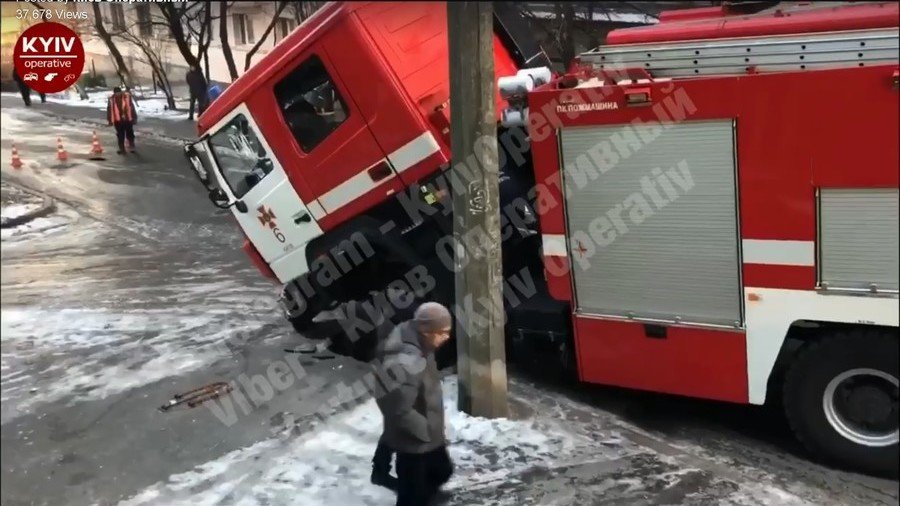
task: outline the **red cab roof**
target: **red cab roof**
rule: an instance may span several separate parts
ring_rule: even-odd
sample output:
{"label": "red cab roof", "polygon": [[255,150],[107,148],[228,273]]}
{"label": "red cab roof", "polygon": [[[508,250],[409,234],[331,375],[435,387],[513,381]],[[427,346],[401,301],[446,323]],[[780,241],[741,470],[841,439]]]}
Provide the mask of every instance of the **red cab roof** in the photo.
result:
{"label": "red cab roof", "polygon": [[367,2],[328,2],[300,25],[224,90],[222,94],[212,102],[208,108],[197,120],[198,134],[202,135],[238,105],[247,100],[248,96],[273,75],[294,59],[297,53],[302,51],[314,40],[349,13],[357,9]]}

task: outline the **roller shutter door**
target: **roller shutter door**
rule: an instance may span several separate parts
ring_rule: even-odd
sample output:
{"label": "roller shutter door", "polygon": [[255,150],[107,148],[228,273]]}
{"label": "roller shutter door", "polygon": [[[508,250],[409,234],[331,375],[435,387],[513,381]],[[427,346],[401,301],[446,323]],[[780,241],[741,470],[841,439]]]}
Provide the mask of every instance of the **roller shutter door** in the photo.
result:
{"label": "roller shutter door", "polygon": [[[565,128],[560,131],[560,140],[567,218],[577,311],[582,314],[609,315],[732,326],[742,324],[742,300],[740,284],[733,127],[732,120],[684,122],[672,125],[647,143],[653,127],[627,125]],[[607,166],[597,155],[610,147],[620,160]],[[634,144],[635,139],[645,139],[639,147]],[[585,175],[593,170],[596,179]]]}
{"label": "roller shutter door", "polygon": [[898,226],[898,189],[821,189],[820,194],[819,266],[821,283],[830,288],[869,289],[874,285],[879,291],[898,291]]}

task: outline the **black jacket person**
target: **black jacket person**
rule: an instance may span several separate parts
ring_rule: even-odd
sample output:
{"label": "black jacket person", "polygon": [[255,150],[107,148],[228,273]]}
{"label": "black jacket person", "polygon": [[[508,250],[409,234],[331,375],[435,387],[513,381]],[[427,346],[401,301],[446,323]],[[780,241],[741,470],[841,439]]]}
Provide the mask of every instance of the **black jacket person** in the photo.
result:
{"label": "black jacket person", "polygon": [[207,86],[207,82],[203,74],[198,67],[192,66],[186,74],[186,82],[188,86],[190,98],[189,113],[189,120],[193,120],[195,101],[197,105],[198,116],[203,114],[209,104]]}

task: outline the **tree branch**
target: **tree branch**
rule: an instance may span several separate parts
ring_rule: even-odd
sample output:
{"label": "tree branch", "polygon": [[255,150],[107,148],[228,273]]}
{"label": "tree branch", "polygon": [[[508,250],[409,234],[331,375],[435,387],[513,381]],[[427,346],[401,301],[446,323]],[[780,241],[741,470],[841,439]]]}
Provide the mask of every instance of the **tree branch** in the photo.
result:
{"label": "tree branch", "polygon": [[281,13],[289,3],[285,1],[280,1],[278,6],[269,24],[263,34],[246,55],[244,70],[245,72],[250,66],[252,58],[270,34],[278,20]]}

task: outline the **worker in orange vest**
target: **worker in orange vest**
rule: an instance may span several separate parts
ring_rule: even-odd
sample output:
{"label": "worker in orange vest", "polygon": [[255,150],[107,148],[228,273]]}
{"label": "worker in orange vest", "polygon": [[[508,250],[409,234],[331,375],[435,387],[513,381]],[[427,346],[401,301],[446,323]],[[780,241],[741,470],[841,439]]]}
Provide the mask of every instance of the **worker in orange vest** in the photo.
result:
{"label": "worker in orange vest", "polygon": [[137,119],[136,108],[130,92],[123,92],[119,87],[115,87],[112,95],[109,100],[107,110],[108,124],[115,127],[118,144],[118,154],[125,154],[125,142],[127,138],[129,152],[135,152],[135,138],[133,126]]}

